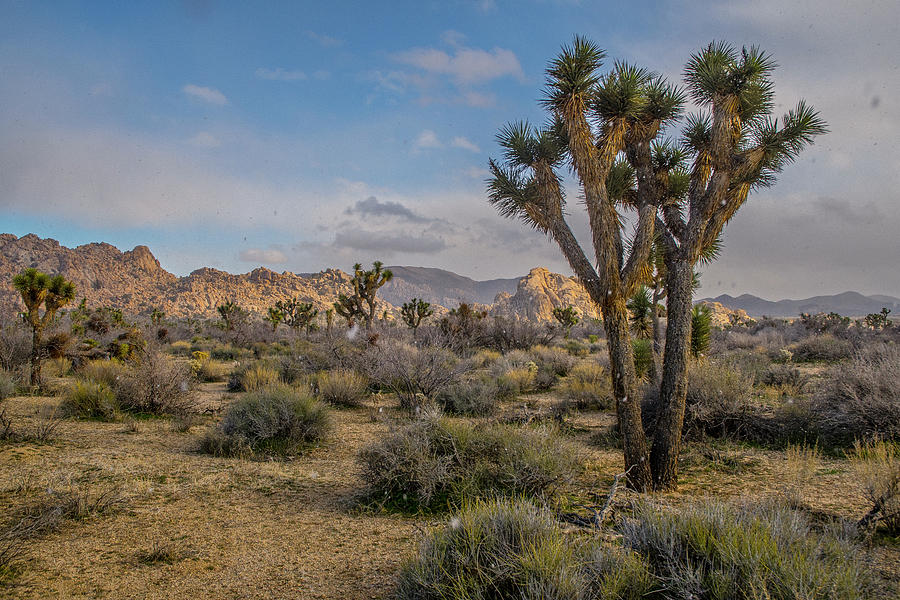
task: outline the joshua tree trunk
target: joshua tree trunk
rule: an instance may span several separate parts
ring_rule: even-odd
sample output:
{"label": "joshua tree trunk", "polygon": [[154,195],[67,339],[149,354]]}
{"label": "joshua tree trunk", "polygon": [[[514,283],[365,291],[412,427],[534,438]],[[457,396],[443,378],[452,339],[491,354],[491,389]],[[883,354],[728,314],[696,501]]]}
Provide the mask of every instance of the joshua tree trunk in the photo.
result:
{"label": "joshua tree trunk", "polygon": [[42,335],[42,328],[38,326],[34,326],[33,333],[31,360],[30,383],[32,387],[39,387],[41,383]]}
{"label": "joshua tree trunk", "polygon": [[652,311],[653,347],[653,351],[656,356],[661,352],[661,327],[658,307],[660,299],[660,293],[659,286],[653,288],[652,301]]}
{"label": "joshua tree trunk", "polygon": [[630,342],[628,316],[624,301],[618,300],[610,300],[603,303],[603,320],[606,332],[613,388],[616,404],[617,417],[623,441],[625,465],[629,487],[639,491],[646,491],[650,489],[652,481],[650,467],[647,460],[647,446],[640,411],[641,395],[634,369],[633,352]]}
{"label": "joshua tree trunk", "polygon": [[657,410],[657,418],[653,434],[653,442],[651,454],[651,464],[653,475],[653,488],[658,489],[668,489],[677,485],[677,471],[687,390],[687,366],[691,329],[692,287],[693,271],[689,261],[678,258],[669,263],[666,279],[667,293],[667,324],[662,377]]}

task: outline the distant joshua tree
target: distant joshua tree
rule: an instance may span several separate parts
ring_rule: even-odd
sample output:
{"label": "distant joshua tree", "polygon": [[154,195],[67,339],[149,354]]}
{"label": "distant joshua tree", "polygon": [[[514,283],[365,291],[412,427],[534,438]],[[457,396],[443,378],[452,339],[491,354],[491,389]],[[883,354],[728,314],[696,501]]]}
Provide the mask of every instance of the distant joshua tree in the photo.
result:
{"label": "distant joshua tree", "polygon": [[564,338],[568,339],[572,328],[578,324],[579,320],[575,306],[570,305],[565,307],[555,307],[552,311],[553,316],[556,320],[565,330]]}
{"label": "distant joshua tree", "polygon": [[296,297],[288,300],[276,302],[275,309],[279,311],[283,318],[283,322],[294,330],[295,332],[304,327],[308,332],[312,325],[314,320],[318,314],[318,310],[313,308],[313,304],[300,302]]}
{"label": "distant joshua tree", "polygon": [[[33,334],[32,341],[30,385],[37,388],[41,383],[41,364],[43,356],[42,334],[44,330],[52,321],[57,311],[75,299],[75,288],[73,283],[65,279],[62,275],[50,276],[34,268],[29,268],[13,278],[13,285],[20,294],[26,308],[24,315],[26,322],[31,326]],[[43,304],[44,314],[40,314],[40,309]]]}
{"label": "distant joshua tree", "polygon": [[277,329],[278,325],[283,322],[284,318],[284,314],[277,306],[273,306],[268,308],[266,316],[263,317],[263,320],[269,323],[272,327],[273,334]]}
{"label": "distant joshua tree", "polygon": [[[628,484],[639,491],[675,487],[687,388],[687,362],[690,344],[693,268],[754,189],[774,183],[777,174],[826,129],[824,121],[803,100],[780,119],[774,119],[773,59],[756,47],[741,49],[717,41],[692,56],[684,68],[685,90],[666,81],[663,77],[622,61],[601,73],[605,53],[591,41],[578,36],[549,63],[543,104],[550,112],[549,126],[537,128],[526,122],[509,123],[497,136],[505,157],[502,162],[490,161],[489,199],[502,216],[518,218],[554,240],[604,317],[619,430],[622,436]],[[653,242],[658,241],[666,268],[667,330],[657,416],[652,436],[644,431],[626,302],[645,279]],[[562,183],[565,171],[573,174],[579,185],[591,233],[591,248],[582,248],[565,219],[566,200]],[[700,111],[685,118],[679,142],[667,137],[668,130],[679,123],[689,94]],[[628,240],[622,210],[633,210],[634,235]]]}
{"label": "distant joshua tree", "polygon": [[232,299],[231,299],[222,304],[217,306],[217,310],[222,320],[224,329],[227,331],[233,331],[238,323],[246,314],[244,310]]}
{"label": "distant joshua tree", "polygon": [[413,330],[415,338],[418,328],[424,319],[432,315],[434,311],[429,303],[417,298],[412,298],[410,302],[402,304],[401,315],[403,320],[409,328]]}
{"label": "distant joshua tree", "polygon": [[392,271],[383,268],[383,263],[375,261],[371,270],[363,270],[361,264],[354,264],[354,275],[351,282],[353,292],[350,296],[340,294],[337,302],[334,303],[334,308],[337,314],[346,319],[351,326],[357,319],[365,320],[366,328],[371,329],[375,317],[376,297],[378,289],[391,280],[393,276]]}

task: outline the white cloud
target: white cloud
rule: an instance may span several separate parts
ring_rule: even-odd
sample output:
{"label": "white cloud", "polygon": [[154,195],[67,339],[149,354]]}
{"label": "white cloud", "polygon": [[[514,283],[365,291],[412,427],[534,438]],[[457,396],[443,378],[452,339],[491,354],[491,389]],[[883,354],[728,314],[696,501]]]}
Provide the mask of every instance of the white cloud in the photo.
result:
{"label": "white cloud", "polygon": [[213,148],[221,146],[221,141],[211,133],[204,131],[199,132],[188,140],[189,143],[198,147],[205,148]]}
{"label": "white cloud", "polygon": [[307,79],[307,75],[302,71],[298,70],[286,70],[280,67],[274,68],[275,69],[261,67],[255,71],[255,75],[258,79],[284,81],[295,81]]}
{"label": "white cloud", "polygon": [[479,147],[465,137],[461,136],[458,136],[453,138],[451,142],[451,146],[458,148],[464,149],[476,153],[480,153],[481,151]]}
{"label": "white cloud", "polygon": [[265,249],[255,248],[250,248],[240,252],[239,257],[240,261],[261,264],[281,264],[287,262],[288,258],[284,252],[276,248]]}
{"label": "white cloud", "polygon": [[481,84],[501,77],[513,77],[524,81],[524,74],[517,57],[511,50],[498,48],[488,51],[480,49],[457,47],[452,55],[434,48],[416,48],[396,54],[394,58],[397,62],[415,67],[432,74],[450,76],[457,84],[464,85]]}
{"label": "white cloud", "polygon": [[181,90],[190,97],[212,104],[219,105],[225,105],[228,101],[224,94],[220,91],[214,88],[200,86],[192,84],[187,84]]}
{"label": "white cloud", "polygon": [[421,131],[414,142],[413,146],[415,150],[430,149],[434,149],[443,147],[443,145],[438,138],[434,131],[426,129],[426,130]]}

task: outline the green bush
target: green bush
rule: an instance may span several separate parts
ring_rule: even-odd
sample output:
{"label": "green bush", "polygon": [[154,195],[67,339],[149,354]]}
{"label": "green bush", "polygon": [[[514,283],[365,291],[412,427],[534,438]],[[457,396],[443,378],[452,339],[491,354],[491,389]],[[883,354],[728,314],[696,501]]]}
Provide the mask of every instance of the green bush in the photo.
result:
{"label": "green bush", "polygon": [[359,406],[363,404],[368,396],[368,381],[365,377],[354,371],[344,369],[319,373],[317,384],[319,398],[329,403],[347,406]]}
{"label": "green bush", "polygon": [[813,362],[817,361],[834,362],[849,358],[853,351],[852,345],[846,340],[840,339],[828,334],[811,336],[791,346],[792,357],[795,362]]}
{"label": "green bush", "polygon": [[247,393],[228,408],[219,427],[204,438],[201,444],[201,451],[220,456],[248,455],[257,453],[287,455],[296,453],[311,445],[322,441],[331,430],[331,419],[326,407],[310,396],[291,387],[280,385]]}
{"label": "green bush", "polygon": [[623,532],[626,544],[644,558],[661,585],[660,598],[702,598],[712,600],[764,600],[787,599],[849,600],[869,598],[870,582],[863,567],[861,552],[844,532],[835,528],[818,533],[803,514],[774,504],[751,507],[735,507],[711,501],[689,503],[679,511],[663,510],[648,503],[637,504],[634,518],[625,521]]}
{"label": "green bush", "polygon": [[115,394],[106,384],[87,380],[83,381],[77,381],[66,391],[60,406],[62,413],[67,416],[85,419],[96,419],[104,421],[110,421],[114,420],[119,409]]}
{"label": "green bush", "polygon": [[509,425],[474,425],[431,415],[427,415],[393,431],[361,452],[359,458],[367,485],[366,496],[368,500],[404,510],[438,509],[459,503],[465,498],[499,494],[548,494],[572,479],[578,466],[575,451],[551,427],[521,428]]}
{"label": "green bush", "polygon": [[452,518],[447,526],[430,534],[421,547],[417,557],[403,567],[395,595],[398,600],[459,600],[482,599],[551,600],[637,600],[654,597],[658,584],[636,556],[620,548],[607,547],[595,538],[582,541],[562,531],[552,513],[523,500],[499,500],[476,503]]}
{"label": "green bush", "polygon": [[501,397],[501,391],[496,381],[486,377],[471,377],[442,389],[436,396],[436,400],[444,411],[455,414],[482,416],[492,414],[496,409]]}

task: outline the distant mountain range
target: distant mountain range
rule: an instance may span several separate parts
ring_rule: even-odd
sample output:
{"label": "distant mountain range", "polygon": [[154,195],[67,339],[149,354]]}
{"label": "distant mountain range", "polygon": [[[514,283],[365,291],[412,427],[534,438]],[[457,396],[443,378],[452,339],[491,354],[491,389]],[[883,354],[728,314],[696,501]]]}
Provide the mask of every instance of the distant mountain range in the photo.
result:
{"label": "distant mountain range", "polygon": [[750,294],[745,294],[735,297],[726,294],[713,298],[705,298],[704,300],[721,303],[725,307],[735,310],[743,310],[753,317],[797,317],[802,313],[834,312],[844,316],[859,317],[878,312],[884,307],[890,309],[894,316],[900,316],[900,298],[884,295],[865,296],[857,292],[849,291],[840,294],[817,296],[797,300],[785,299],[777,301],[769,301]]}
{"label": "distant mountain range", "polygon": [[[78,297],[85,297],[90,306],[116,306],[131,314],[146,313],[157,307],[174,316],[216,316],[216,306],[230,299],[260,315],[277,300],[295,297],[314,304],[321,312],[330,307],[338,294],[350,292],[350,276],[336,268],[309,274],[279,273],[260,267],[248,273],[236,275],[203,267],[182,278],[165,271],[146,245],[124,252],[108,244],[96,242],[69,249],[52,239],[30,234],[20,237],[10,234],[0,234],[0,313],[21,310],[21,300],[11,285],[12,277],[27,267],[35,267],[48,273],[61,274],[75,283]],[[540,321],[551,321],[553,307],[573,305],[582,315],[597,316],[596,308],[581,285],[572,278],[535,267],[525,277],[479,281],[441,269],[405,266],[391,266],[395,278],[379,291],[379,309],[398,316],[399,306],[415,297],[431,302],[438,315],[465,302],[489,305],[494,314]],[[708,299],[732,310],[744,310],[751,316],[796,317],[802,312],[835,312],[855,318],[887,308],[900,317],[900,299],[883,295],[864,296],[853,291],[841,294],[794,300],[769,301],[747,294],[736,297],[725,295]]]}

